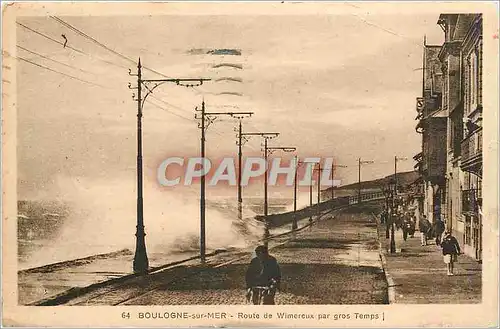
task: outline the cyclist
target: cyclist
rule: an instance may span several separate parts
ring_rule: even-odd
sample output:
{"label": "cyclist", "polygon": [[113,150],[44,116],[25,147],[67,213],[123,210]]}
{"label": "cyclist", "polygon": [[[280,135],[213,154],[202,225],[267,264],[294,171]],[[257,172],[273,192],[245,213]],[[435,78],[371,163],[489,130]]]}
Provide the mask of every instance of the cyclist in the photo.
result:
{"label": "cyclist", "polygon": [[256,305],[259,304],[259,288],[255,287],[269,287],[263,297],[263,305],[274,305],[275,303],[274,299],[276,292],[279,287],[281,279],[281,271],[277,259],[270,255],[266,246],[261,245],[254,249],[257,257],[253,258],[247,270],[246,275],[247,299],[250,299],[250,295],[252,295],[252,303]]}

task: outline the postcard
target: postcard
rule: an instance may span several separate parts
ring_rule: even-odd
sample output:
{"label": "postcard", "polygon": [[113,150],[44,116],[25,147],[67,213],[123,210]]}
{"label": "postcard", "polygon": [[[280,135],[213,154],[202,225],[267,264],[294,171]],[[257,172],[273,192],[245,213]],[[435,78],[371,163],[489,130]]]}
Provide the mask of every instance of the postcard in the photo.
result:
{"label": "postcard", "polygon": [[3,326],[97,327],[498,327],[498,6],[493,2],[141,2],[16,2],[2,4],[2,322]]}

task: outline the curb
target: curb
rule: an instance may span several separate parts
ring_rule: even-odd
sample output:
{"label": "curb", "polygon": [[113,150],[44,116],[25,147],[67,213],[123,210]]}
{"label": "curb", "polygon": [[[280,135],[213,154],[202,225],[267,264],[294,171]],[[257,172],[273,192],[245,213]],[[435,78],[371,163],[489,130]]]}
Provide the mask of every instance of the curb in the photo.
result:
{"label": "curb", "polygon": [[388,289],[388,298],[389,304],[395,304],[396,302],[396,291],[395,287],[396,285],[392,277],[388,271],[387,266],[387,262],[381,240],[380,241],[379,223],[378,219],[376,215],[372,213],[373,218],[374,217],[375,221],[377,224],[377,239],[379,243],[379,255],[382,267],[388,286],[387,291]]}

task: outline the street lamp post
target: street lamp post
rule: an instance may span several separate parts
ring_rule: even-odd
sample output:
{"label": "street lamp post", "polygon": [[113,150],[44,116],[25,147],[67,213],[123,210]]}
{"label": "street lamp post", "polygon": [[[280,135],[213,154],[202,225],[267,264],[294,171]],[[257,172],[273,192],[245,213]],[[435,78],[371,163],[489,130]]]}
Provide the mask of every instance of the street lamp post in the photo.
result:
{"label": "street lamp post", "polygon": [[390,217],[392,214],[389,210],[389,205],[390,189],[389,187],[385,187],[384,186],[383,191],[385,198],[385,210],[384,214],[385,216],[385,225],[386,229],[385,231],[386,239],[389,239],[390,237]]}
{"label": "street lamp post", "polygon": [[[395,208],[394,210],[395,205],[394,200],[395,202],[394,195],[394,189],[390,187],[390,195],[391,213],[390,220],[391,222],[390,251],[391,254],[396,252],[395,235],[395,226],[394,228],[395,222],[394,220],[395,216]],[[395,182],[391,181],[390,185],[394,184],[395,187]]]}
{"label": "street lamp post", "polygon": [[[145,242],[145,234],[143,204],[143,172],[142,139],[142,120],[144,103],[149,95],[152,94],[154,89],[163,84],[169,82],[175,83],[180,86],[191,87],[202,85],[204,81],[209,81],[212,79],[200,78],[179,78],[157,79],[143,79],[142,74],[142,67],[140,58],[139,57],[137,68],[137,74],[133,74],[129,69],[129,76],[137,76],[137,86],[133,88],[129,82],[128,89],[137,89],[137,98],[134,93],[132,98],[137,101],[137,106],[138,110],[137,117],[137,211],[136,240],[136,246],[133,264],[134,273],[144,274],[148,272],[149,266]],[[145,89],[145,94],[143,98],[142,92],[143,86]]]}

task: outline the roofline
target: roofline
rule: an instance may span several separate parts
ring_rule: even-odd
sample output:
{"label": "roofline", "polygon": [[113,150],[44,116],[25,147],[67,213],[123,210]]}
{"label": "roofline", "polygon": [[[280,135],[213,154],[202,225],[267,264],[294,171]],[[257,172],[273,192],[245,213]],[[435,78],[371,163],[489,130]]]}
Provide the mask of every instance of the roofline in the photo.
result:
{"label": "roofline", "polygon": [[453,16],[457,16],[461,14],[459,13],[444,13],[440,14],[440,15],[436,24],[440,24],[442,20],[448,17]]}

